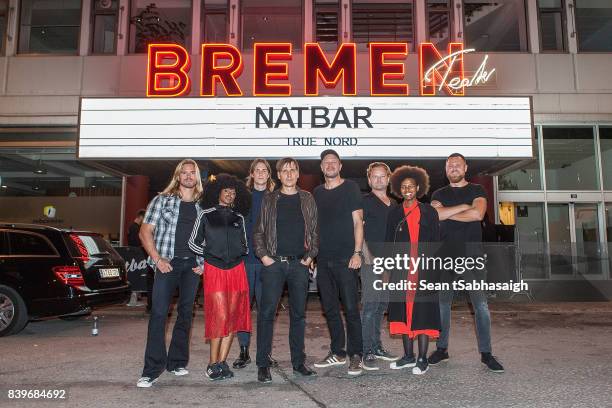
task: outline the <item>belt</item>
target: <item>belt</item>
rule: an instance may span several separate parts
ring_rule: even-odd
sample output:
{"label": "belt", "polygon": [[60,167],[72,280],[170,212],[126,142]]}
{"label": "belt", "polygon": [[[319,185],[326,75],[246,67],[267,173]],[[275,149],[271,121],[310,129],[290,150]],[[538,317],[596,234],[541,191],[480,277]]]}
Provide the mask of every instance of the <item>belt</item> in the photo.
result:
{"label": "belt", "polygon": [[275,260],[275,261],[286,262],[298,260],[302,260],[302,256],[272,256],[271,258]]}

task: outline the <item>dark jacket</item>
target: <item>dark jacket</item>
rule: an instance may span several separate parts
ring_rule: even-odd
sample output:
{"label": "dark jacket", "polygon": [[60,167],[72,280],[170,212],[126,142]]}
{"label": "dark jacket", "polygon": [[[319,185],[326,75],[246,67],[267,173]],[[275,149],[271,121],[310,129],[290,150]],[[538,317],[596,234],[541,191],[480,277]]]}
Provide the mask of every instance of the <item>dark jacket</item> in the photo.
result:
{"label": "dark jacket", "polygon": [[[265,195],[263,199],[259,216],[255,228],[253,236],[255,252],[256,256],[260,258],[264,256],[275,256],[277,248],[276,219],[277,217],[277,202],[280,196],[280,189]],[[304,248],[305,250],[304,259],[309,257],[313,259],[317,256],[318,252],[319,238],[317,208],[314,198],[309,192],[298,189],[299,198],[305,227]]]}
{"label": "dark jacket", "polygon": [[[412,330],[427,329],[440,329],[440,317],[438,295],[436,291],[428,291],[416,289],[412,315]],[[420,218],[419,231],[418,256],[433,257],[438,256],[436,243],[440,242],[440,234],[438,213],[431,205],[419,202]],[[387,222],[386,243],[392,251],[388,256],[394,256],[398,254],[410,254],[410,236],[403,206],[399,205],[392,209],[388,215]],[[388,315],[388,322],[407,322],[406,309],[406,291],[393,291],[390,296]],[[433,269],[427,270],[419,269],[417,279],[435,283],[439,281],[439,270]],[[408,278],[405,271],[392,270],[389,278],[389,282],[397,282]]]}
{"label": "dark jacket", "polygon": [[239,264],[242,260],[242,256],[246,255],[248,251],[244,217],[239,213],[230,208],[222,206],[215,206],[202,211],[195,223],[189,242],[190,249],[197,254],[204,256],[205,262],[222,269],[229,269]]}

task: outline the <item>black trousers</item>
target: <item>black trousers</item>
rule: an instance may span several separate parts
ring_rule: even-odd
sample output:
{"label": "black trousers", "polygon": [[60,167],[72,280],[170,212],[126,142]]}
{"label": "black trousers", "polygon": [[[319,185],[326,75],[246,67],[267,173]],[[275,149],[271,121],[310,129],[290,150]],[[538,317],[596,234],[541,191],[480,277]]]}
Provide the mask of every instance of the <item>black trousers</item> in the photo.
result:
{"label": "black trousers", "polygon": [[[156,378],[166,369],[170,371],[182,367],[186,367],[189,359],[189,344],[194,300],[200,277],[191,270],[197,264],[195,258],[180,259],[176,258],[171,261],[173,270],[165,274],[156,269],[152,297],[152,307],[149,321],[147,341],[142,376]],[[179,290],[179,298],[177,306],[178,315],[174,327],[170,347],[166,353],[165,333],[169,307],[177,286]]]}
{"label": "black trousers", "polygon": [[[347,356],[362,355],[362,328],[359,307],[359,294],[358,289],[359,271],[348,268],[349,259],[343,260],[320,260],[317,265],[317,280],[322,306],[326,317],[331,339],[331,351],[335,354],[342,357]],[[344,325],[340,313],[340,301],[346,314],[347,335],[345,337]],[[345,341],[348,336],[348,342]]]}
{"label": "black trousers", "polygon": [[277,307],[286,282],[288,287],[290,320],[289,341],[292,366],[297,367],[304,363],[305,359],[304,345],[305,329],[305,313],[309,281],[309,269],[298,260],[286,262],[276,261],[270,266],[262,268],[261,275],[262,292],[257,321],[257,352],[256,363],[258,367],[269,367],[268,357],[272,350],[273,328]]}

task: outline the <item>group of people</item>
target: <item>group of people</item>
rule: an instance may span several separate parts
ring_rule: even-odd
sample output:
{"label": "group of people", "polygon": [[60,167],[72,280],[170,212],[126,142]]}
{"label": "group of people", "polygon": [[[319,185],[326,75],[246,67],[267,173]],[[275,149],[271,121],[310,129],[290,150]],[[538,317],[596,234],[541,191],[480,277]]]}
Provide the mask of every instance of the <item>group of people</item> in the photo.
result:
{"label": "group of people", "polygon": [[[426,242],[478,242],[482,240],[480,226],[487,207],[486,194],[481,186],[466,181],[467,162],[461,154],[454,153],[446,160],[446,174],[450,184],[434,192],[430,204],[418,201],[429,191],[429,177],[423,168],[412,166],[400,166],[393,171],[383,162],[372,162],[366,171],[371,192],[363,196],[357,183],[341,177],[342,162],[337,152],[331,149],[321,152],[321,168],[325,181],[310,193],[298,187],[299,163],[293,158],[283,158],[275,163],[280,188],[275,188],[270,164],[263,158],[252,162],[246,183],[229,174],[220,174],[203,184],[196,161],[188,159],[179,162],[168,186],[149,203],[139,235],[155,273],[151,311],[142,377],[138,380],[137,387],[150,387],[165,370],[179,376],[188,375],[189,343],[193,304],[199,282],[203,278],[205,327],[204,338],[210,341],[210,356],[205,375],[211,380],[221,380],[235,376],[227,362],[234,336],[238,337],[241,352],[231,366],[239,370],[250,364],[251,304],[257,304],[257,381],[264,383],[272,381],[270,368],[278,364],[271,355],[275,315],[286,284],[288,291],[290,323],[289,340],[292,367],[295,375],[314,376],[316,372],[305,364],[305,315],[310,273],[316,264],[318,291],[331,338],[329,353],[313,366],[323,368],[348,364],[348,375],[359,375],[364,370],[379,370],[378,360],[390,361],[390,369],[412,368],[413,374],[424,374],[430,366],[449,359],[448,344],[453,291],[405,290],[390,296],[388,291],[375,290],[372,258],[382,243],[391,243],[413,259],[423,253]],[[471,290],[469,294],[475,310],[477,338],[482,362],[492,371],[503,372],[503,367],[491,353],[490,317],[485,293]],[[385,311],[388,315],[390,334],[402,336],[405,355],[398,357],[389,352],[381,343],[381,324]],[[178,287],[177,317],[168,351],[165,342],[165,327],[172,296]],[[434,272],[416,269],[392,271],[385,279],[416,282]],[[427,358],[430,338],[437,338],[437,349]],[[477,270],[471,270],[461,275],[462,279],[476,278]],[[444,279],[453,280],[459,276],[450,271]],[[416,339],[419,354],[415,356],[413,343]],[[389,194],[389,185],[392,193],[401,199],[399,203]]]}

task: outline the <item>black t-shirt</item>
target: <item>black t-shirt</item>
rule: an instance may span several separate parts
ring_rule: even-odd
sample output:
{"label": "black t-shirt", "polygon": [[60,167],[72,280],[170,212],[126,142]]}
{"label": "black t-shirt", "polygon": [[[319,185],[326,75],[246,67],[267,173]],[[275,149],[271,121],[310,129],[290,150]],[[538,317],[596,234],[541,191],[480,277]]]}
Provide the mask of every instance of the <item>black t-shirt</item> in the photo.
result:
{"label": "black t-shirt", "polygon": [[277,212],[276,226],[277,244],[277,250],[276,252],[278,256],[302,256],[304,252],[305,223],[301,209],[299,194],[288,195],[280,193],[276,208]]}
{"label": "black t-shirt", "polygon": [[[442,241],[460,243],[473,243],[482,241],[481,221],[463,222],[448,219],[440,222],[440,232]],[[472,204],[474,199],[480,197],[487,198],[486,192],[480,184],[469,183],[463,187],[452,187],[448,185],[437,190],[432,194],[431,201],[439,201],[443,206],[448,207],[464,204]]]}
{"label": "black t-shirt", "polygon": [[142,246],[139,236],[140,225],[135,222],[133,222],[130,226],[128,232],[128,236],[127,240],[128,242],[128,246],[133,246],[138,247]]}
{"label": "black t-shirt", "polygon": [[189,202],[181,201],[180,206],[179,215],[175,232],[174,257],[195,257],[195,254],[189,249],[188,244],[197,216],[196,203],[194,202]]}
{"label": "black t-shirt", "polygon": [[365,241],[368,243],[381,243],[385,241],[387,217],[391,209],[392,209],[398,204],[394,199],[390,197],[390,205],[388,206],[373,193],[371,192],[363,196],[363,204],[364,232]]}
{"label": "black t-shirt", "polygon": [[345,180],[342,184],[330,190],[325,189],[324,185],[317,186],[313,193],[318,208],[318,222],[320,233],[320,241],[318,258],[323,260],[348,259],[354,254],[355,245],[352,212],[356,210],[362,209],[362,197],[358,184],[351,180]]}

